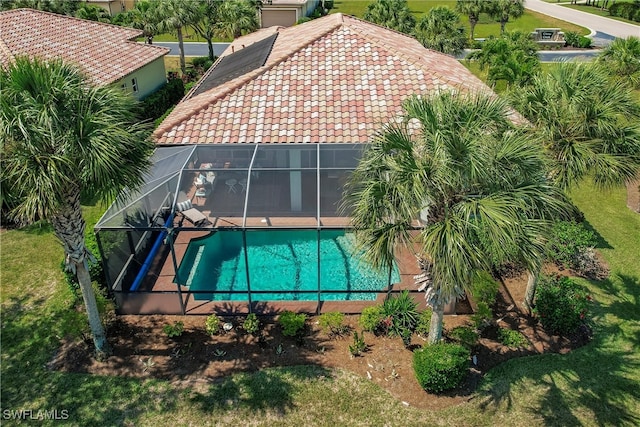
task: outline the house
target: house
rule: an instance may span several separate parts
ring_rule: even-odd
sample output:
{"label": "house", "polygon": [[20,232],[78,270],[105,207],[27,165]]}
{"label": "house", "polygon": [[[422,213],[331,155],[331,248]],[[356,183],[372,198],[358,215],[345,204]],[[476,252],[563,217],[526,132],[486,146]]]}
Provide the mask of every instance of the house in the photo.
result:
{"label": "house", "polygon": [[353,17],[340,14],[333,14],[293,27],[271,27],[236,39],[156,130],[154,135],[158,144],[279,143],[318,143],[367,142],[381,126],[401,113],[403,101],[411,95],[446,90],[469,92],[490,92],[489,88],[454,58],[425,48],[414,38]]}
{"label": "house", "polygon": [[166,73],[164,63],[164,57],[170,50],[162,47],[138,43],[134,40],[142,35],[142,31],[134,29],[79,19],[67,16],[29,9],[12,9],[0,13],[0,64],[8,63],[18,56],[40,57],[45,59],[60,58],[79,65],[94,84],[101,85],[114,84],[132,93],[135,98],[142,99],[157,90],[166,83]]}
{"label": "house", "polygon": [[314,11],[320,0],[265,0],[262,5],[261,12],[261,27],[265,28],[273,26],[283,26],[287,27],[295,25],[298,20],[309,15]]}
{"label": "house", "polygon": [[135,1],[133,0],[86,0],[87,3],[93,5],[100,7],[108,12],[111,17],[117,14],[133,8]]}

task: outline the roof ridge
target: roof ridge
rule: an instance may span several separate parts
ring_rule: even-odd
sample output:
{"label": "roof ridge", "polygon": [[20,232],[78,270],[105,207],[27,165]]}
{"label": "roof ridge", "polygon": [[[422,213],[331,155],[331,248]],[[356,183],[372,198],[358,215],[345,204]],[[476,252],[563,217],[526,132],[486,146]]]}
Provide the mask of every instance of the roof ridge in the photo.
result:
{"label": "roof ridge", "polygon": [[9,64],[10,63],[14,61],[15,61],[15,56],[6,44],[2,38],[0,38],[0,58],[2,58],[6,57]]}
{"label": "roof ridge", "polygon": [[[177,125],[182,122],[187,118],[207,108],[219,100],[232,93],[241,87],[246,83],[267,72],[283,62],[297,52],[316,42],[344,25],[343,13],[334,14],[336,23],[321,33],[321,34],[293,50],[276,58],[271,63],[271,58],[268,58],[265,65],[250,72],[231,80],[232,84],[226,89],[193,109],[189,109],[175,116],[166,126],[164,122],[153,132],[154,137],[158,137]],[[203,93],[187,100],[183,102],[189,102],[207,95]],[[283,30],[286,30],[295,27],[284,27]],[[215,62],[216,66],[222,57]],[[213,64],[207,72],[214,68]],[[186,99],[186,94],[183,99]]]}
{"label": "roof ridge", "polygon": [[86,23],[92,23],[98,25],[106,26],[119,29],[128,32],[136,32],[137,35],[134,35],[126,40],[131,41],[135,38],[142,36],[143,32],[142,30],[139,30],[132,27],[127,27],[114,24],[95,21],[79,18],[73,16],[44,11],[36,9],[26,8],[17,8],[15,9],[9,9],[4,11],[0,11],[0,15],[4,14],[8,15],[12,13],[21,12],[25,11],[28,12],[34,12],[46,15],[54,16],[58,18],[65,18],[83,22]]}

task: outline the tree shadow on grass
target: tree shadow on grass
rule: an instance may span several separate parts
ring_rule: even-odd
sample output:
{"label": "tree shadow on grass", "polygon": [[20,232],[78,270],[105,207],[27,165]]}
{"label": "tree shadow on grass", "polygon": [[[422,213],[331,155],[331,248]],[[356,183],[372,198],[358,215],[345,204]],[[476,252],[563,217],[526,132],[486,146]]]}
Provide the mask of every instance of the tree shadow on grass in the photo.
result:
{"label": "tree shadow on grass", "polygon": [[[59,334],[68,330],[65,325],[74,309],[63,309],[39,314],[38,309],[47,305],[44,300],[26,294],[11,299],[2,305],[2,380],[1,397],[3,410],[33,410],[33,417],[40,411],[57,411],[59,416],[65,411],[69,418],[65,422],[71,425],[122,425],[125,419],[135,419],[149,411],[171,411],[175,401],[167,387],[158,387],[152,382],[137,379],[56,372],[48,369],[48,363],[58,345]],[[12,421],[4,420],[9,426]],[[61,423],[55,420],[51,423]]]}
{"label": "tree shadow on grass", "polygon": [[[597,425],[640,425],[640,413],[632,403],[640,400],[640,383],[637,379],[637,374],[640,370],[640,359],[637,351],[640,335],[637,324],[626,321],[638,321],[638,304],[640,288],[636,278],[621,276],[623,289],[617,288],[619,297],[611,305],[602,307],[605,313],[614,314],[615,318],[608,317],[605,324],[596,324],[596,333],[593,341],[586,346],[565,355],[551,354],[510,361],[491,370],[477,393],[481,409],[496,412],[513,407],[515,397],[522,399],[522,387],[532,387],[532,397],[540,390],[543,395],[525,406],[519,401],[518,406],[524,407],[534,415],[544,419],[543,425],[579,425],[584,422],[584,417],[592,417]],[[609,283],[613,290],[616,285]]]}
{"label": "tree shadow on grass", "polygon": [[298,392],[297,388],[303,386],[306,380],[323,377],[327,378],[333,375],[331,371],[318,366],[294,366],[285,368],[266,369],[253,373],[244,373],[225,378],[209,387],[206,392],[196,392],[192,395],[191,400],[195,407],[206,413],[222,410],[235,409],[264,412],[269,411],[274,411],[278,414],[283,415],[290,409],[294,408],[294,395]]}
{"label": "tree shadow on grass", "polygon": [[597,229],[592,226],[585,218],[582,222],[582,224],[586,230],[590,231],[593,233],[596,240],[596,249],[614,249],[608,241],[599,233]]}

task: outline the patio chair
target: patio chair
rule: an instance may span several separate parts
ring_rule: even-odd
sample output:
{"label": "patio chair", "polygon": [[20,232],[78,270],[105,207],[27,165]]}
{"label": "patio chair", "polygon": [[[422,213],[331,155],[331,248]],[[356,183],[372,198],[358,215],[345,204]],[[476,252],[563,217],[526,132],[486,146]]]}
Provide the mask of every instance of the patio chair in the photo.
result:
{"label": "patio chair", "polygon": [[203,224],[209,219],[197,209],[192,206],[191,200],[185,200],[187,201],[180,202],[176,204],[176,212],[181,215],[195,226],[198,226]]}

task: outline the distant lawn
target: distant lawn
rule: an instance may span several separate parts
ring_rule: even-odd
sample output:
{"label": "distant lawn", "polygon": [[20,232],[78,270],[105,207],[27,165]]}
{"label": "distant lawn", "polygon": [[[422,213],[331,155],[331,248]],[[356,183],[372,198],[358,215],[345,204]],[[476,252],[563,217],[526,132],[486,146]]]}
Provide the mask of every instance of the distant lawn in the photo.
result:
{"label": "distant lawn", "polygon": [[[588,35],[590,31],[586,28],[531,11],[527,10],[523,16],[512,22],[507,23],[506,27],[507,31],[519,31],[530,32],[537,28],[560,28],[564,31],[572,31],[584,35]],[[334,2],[334,7],[330,13],[342,13],[362,17],[370,1],[354,0],[338,0]],[[408,5],[418,19],[433,7],[442,5],[454,9],[457,1],[443,0],[409,0]],[[500,24],[493,22],[488,15],[483,14],[475,30],[475,37],[482,38],[490,37],[490,35],[499,36],[500,32]],[[462,16],[461,21],[469,30],[467,17]]]}
{"label": "distant lawn", "polygon": [[[603,10],[599,7],[588,6],[584,5],[580,5],[562,4],[562,6],[591,14],[608,18],[618,21],[627,23],[639,26],[639,32],[640,34],[640,23],[630,20],[619,17],[613,16],[609,14],[608,10]],[[624,0],[617,0],[620,2],[624,2]]]}

